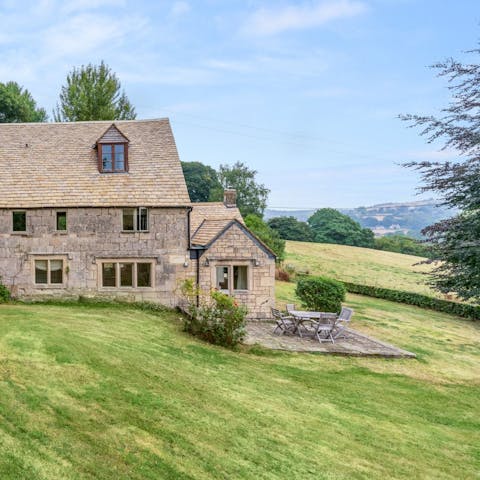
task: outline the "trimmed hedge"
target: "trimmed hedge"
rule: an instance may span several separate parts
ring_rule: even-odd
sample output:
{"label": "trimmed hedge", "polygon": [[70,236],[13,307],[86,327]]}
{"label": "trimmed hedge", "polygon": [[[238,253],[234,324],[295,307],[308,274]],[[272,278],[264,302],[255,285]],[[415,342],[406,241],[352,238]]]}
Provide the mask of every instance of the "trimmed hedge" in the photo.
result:
{"label": "trimmed hedge", "polygon": [[359,294],[405,304],[412,305],[458,316],[474,320],[480,320],[480,307],[473,305],[453,302],[446,300],[439,299],[416,293],[358,284],[347,282],[343,282],[347,291],[351,293]]}
{"label": "trimmed hedge", "polygon": [[295,293],[302,302],[303,306],[310,310],[317,311],[323,311],[340,313],[341,305],[345,298],[346,290],[342,282],[329,278],[317,276],[318,277],[305,277],[300,279],[297,284]]}

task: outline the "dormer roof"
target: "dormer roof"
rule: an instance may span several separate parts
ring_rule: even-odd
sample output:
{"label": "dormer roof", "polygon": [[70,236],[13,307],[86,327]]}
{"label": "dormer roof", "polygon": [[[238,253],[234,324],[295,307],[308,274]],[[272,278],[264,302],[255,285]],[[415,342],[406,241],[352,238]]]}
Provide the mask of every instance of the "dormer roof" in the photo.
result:
{"label": "dormer roof", "polygon": [[129,139],[121,132],[115,124],[112,124],[103,134],[97,141],[96,143],[104,144],[119,143],[129,143]]}

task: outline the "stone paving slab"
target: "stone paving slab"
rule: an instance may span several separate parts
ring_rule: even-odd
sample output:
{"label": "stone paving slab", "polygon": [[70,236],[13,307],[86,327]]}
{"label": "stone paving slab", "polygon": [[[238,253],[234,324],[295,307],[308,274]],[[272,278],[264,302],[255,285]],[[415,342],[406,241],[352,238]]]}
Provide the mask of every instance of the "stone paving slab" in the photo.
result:
{"label": "stone paving slab", "polygon": [[296,335],[277,335],[273,334],[275,324],[267,322],[249,322],[247,325],[247,335],[244,343],[248,345],[258,344],[264,347],[276,350],[344,355],[355,356],[372,356],[396,358],[416,358],[415,354],[380,341],[352,329],[346,329],[345,337],[334,341],[336,343],[326,342],[319,343],[315,338],[305,336],[302,338]]}

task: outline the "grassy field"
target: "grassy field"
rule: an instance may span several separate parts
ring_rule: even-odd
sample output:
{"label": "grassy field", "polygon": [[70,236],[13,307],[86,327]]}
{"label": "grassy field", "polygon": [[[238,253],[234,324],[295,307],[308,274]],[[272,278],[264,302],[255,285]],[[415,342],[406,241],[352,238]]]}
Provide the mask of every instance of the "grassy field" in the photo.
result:
{"label": "grassy field", "polygon": [[[354,326],[419,354],[418,360],[387,360],[269,352],[256,347],[234,352],[210,346],[182,333],[177,313],[153,314],[123,307],[0,305],[0,479],[9,479],[349,479],[477,479],[480,465],[479,380],[479,325],[437,313],[378,300],[349,296],[348,301],[355,309]],[[292,284],[279,284],[278,295],[283,300],[292,299]]]}
{"label": "grassy field", "polygon": [[432,268],[428,265],[415,265],[424,259],[419,257],[370,249],[340,245],[287,241],[286,246],[286,264],[290,264],[302,271],[308,270],[312,274],[323,275],[345,281],[421,293],[433,296],[440,296],[426,285],[428,278],[428,273]]}

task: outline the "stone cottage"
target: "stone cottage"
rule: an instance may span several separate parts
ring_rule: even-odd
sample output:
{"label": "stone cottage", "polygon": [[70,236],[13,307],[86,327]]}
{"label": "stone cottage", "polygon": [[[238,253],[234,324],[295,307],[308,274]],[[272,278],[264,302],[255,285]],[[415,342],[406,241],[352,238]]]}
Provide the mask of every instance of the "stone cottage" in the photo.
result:
{"label": "stone cottage", "polygon": [[275,255],[247,229],[236,205],[235,191],[226,190],[224,202],[195,204],[190,202],[174,139],[168,119],[143,121],[6,124],[0,124],[0,274],[2,281],[16,297],[31,298],[46,296],[109,296],[158,302],[173,307],[178,303],[178,286],[185,278],[192,278],[205,291],[215,287],[233,296],[249,308],[249,318],[267,318],[273,302]]}

